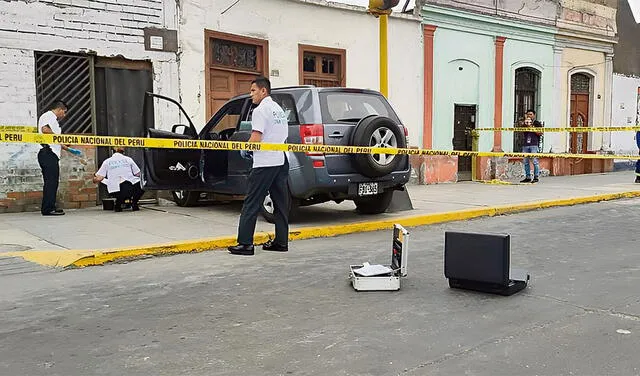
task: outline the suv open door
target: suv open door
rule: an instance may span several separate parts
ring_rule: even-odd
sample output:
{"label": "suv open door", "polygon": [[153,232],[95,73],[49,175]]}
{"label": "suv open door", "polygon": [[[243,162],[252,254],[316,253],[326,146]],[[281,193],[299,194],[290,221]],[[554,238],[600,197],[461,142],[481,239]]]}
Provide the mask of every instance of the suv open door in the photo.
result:
{"label": "suv open door", "polygon": [[[197,149],[146,148],[144,152],[144,166],[142,176],[143,187],[149,189],[188,190],[196,190],[204,188],[204,183],[201,177],[200,168],[202,151]],[[150,128],[148,132],[148,137],[155,138],[180,139],[191,140],[198,139],[198,133],[190,118],[182,106],[176,100],[157,94],[146,92],[147,96],[168,101],[176,105],[188,121],[189,125],[179,124],[173,125],[172,130],[167,131]]]}

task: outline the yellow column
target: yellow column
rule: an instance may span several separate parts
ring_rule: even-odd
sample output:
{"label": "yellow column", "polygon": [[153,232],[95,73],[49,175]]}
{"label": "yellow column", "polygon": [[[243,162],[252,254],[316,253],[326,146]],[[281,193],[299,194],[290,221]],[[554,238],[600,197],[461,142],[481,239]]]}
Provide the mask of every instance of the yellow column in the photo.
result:
{"label": "yellow column", "polygon": [[380,92],[386,97],[388,97],[388,47],[387,49],[388,42],[387,33],[388,19],[388,15],[382,14],[379,18],[379,39],[380,51],[379,55],[380,61]]}

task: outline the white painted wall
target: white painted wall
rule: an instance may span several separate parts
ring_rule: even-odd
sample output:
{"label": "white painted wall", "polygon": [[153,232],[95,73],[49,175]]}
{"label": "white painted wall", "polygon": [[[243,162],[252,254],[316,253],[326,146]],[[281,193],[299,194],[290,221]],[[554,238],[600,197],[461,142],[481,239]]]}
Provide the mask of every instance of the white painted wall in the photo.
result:
{"label": "white painted wall", "polygon": [[[613,78],[612,105],[612,126],[640,126],[640,102],[638,92],[640,88],[640,77],[630,77],[614,73]],[[611,132],[611,149],[617,154],[637,154],[638,150],[634,137],[636,132],[630,131],[621,131],[619,132]]]}
{"label": "white painted wall", "polygon": [[[244,0],[222,13],[232,2],[209,0],[185,0],[181,6],[180,20],[181,26],[180,38],[181,44],[180,70],[181,80],[180,91],[183,104],[199,129],[205,124],[206,101],[204,67],[204,29],[269,40],[269,70],[279,70],[279,77],[270,77],[273,87],[299,84],[298,57],[298,43],[345,49],[347,66],[346,79],[348,87],[379,89],[378,20],[365,12],[365,8],[313,0]],[[423,62],[422,31],[421,22],[406,14],[389,19],[389,100],[410,132],[411,145],[420,145],[423,119]]]}
{"label": "white painted wall", "polygon": [[[10,1],[0,2],[0,93],[0,124],[35,125],[37,120],[35,94],[34,63],[34,51],[90,52],[100,56],[120,56],[135,60],[151,60],[154,68],[154,92],[176,96],[178,87],[176,53],[144,51],[143,27],[177,28],[175,2],[168,0],[150,0],[143,2],[132,0],[111,1],[107,0],[44,0],[36,2]],[[161,122],[166,111],[162,108],[156,108],[156,117]]]}
{"label": "white painted wall", "polygon": [[[149,60],[153,63],[155,92],[176,97],[178,93],[177,61],[175,53],[145,51],[142,27],[163,27],[176,29],[177,25],[177,16],[175,0],[148,0],[143,2],[134,0],[91,0],[42,0],[38,1],[0,1],[0,125],[20,125],[35,126],[37,122],[34,51],[48,51],[85,52],[107,57],[120,55],[132,60]],[[15,188],[19,191],[42,190],[40,172],[36,156],[39,146],[34,144],[0,144],[0,199],[8,189],[3,179],[12,174],[21,174],[25,176],[23,187]],[[156,105],[156,120],[160,125],[175,123],[175,112]]]}

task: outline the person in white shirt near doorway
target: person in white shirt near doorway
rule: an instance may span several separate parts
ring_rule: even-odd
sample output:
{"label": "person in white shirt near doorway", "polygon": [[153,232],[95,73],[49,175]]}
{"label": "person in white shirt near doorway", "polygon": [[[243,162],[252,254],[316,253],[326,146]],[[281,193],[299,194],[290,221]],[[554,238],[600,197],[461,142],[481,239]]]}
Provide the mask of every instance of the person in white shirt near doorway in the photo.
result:
{"label": "person in white shirt near doorway", "polygon": [[108,193],[116,198],[114,209],[115,212],[122,212],[122,206],[126,199],[131,200],[131,206],[133,211],[139,211],[138,203],[144,192],[140,183],[140,169],[132,158],[124,155],[124,147],[115,147],[113,155],[105,160],[93,178],[93,182],[97,183],[101,182],[107,186]]}
{"label": "person in white shirt near doorway", "polygon": [[[75,155],[81,155],[81,151],[70,147],[68,145],[52,144],[41,144],[41,148],[38,154],[38,162],[41,168],[43,177],[43,195],[41,207],[41,213],[46,216],[63,215],[65,214],[63,210],[56,207],[56,199],[60,176],[59,163],[61,156],[61,150],[63,149]],[[58,121],[64,118],[67,112],[67,106],[62,100],[55,100],[47,112],[43,113],[38,120],[38,133],[43,134],[61,134],[61,128]]]}
{"label": "person in white shirt near doorway", "polygon": [[[275,239],[264,244],[262,250],[284,252],[288,251],[288,214],[289,202],[288,183],[289,165],[286,153],[281,151],[254,151],[252,169],[248,179],[247,195],[244,202],[238,227],[237,245],[228,248],[229,252],[236,255],[254,255],[254,246],[253,241],[257,218],[265,197],[269,194],[274,203],[275,217]],[[258,77],[251,83],[250,94],[253,103],[259,105],[252,111],[252,133],[248,142],[259,142],[284,144],[288,136],[288,120],[284,111],[271,97],[271,88],[270,81],[265,77]]]}

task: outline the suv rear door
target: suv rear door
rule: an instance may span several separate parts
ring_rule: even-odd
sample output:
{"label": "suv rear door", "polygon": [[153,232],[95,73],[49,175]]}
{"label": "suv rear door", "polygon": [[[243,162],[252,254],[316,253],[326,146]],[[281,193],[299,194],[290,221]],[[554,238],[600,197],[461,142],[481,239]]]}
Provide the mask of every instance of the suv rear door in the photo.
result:
{"label": "suv rear door", "polygon": [[[335,145],[344,146],[351,145],[352,134],[360,120],[371,115],[380,115],[390,118],[400,126],[401,122],[386,99],[380,94],[363,90],[351,89],[324,89],[319,91],[320,106],[322,119],[324,126],[324,144],[329,145]],[[329,175],[340,174],[358,174],[352,162],[352,156],[348,154],[327,154],[324,161]],[[401,129],[403,136],[405,130]]]}
{"label": "suv rear door", "polygon": [[[200,174],[200,167],[201,151],[197,149],[146,148],[144,152],[144,167],[142,173],[142,180],[144,188],[150,189],[195,190],[203,188],[204,184]],[[172,130],[168,131],[150,128],[148,132],[148,137],[155,138],[194,140],[198,138],[197,131],[188,115],[181,105],[173,99],[156,94],[146,93],[150,96],[171,102],[177,106],[188,121],[189,125],[179,124],[173,125]]]}
{"label": "suv rear door", "polygon": [[[238,194],[241,195],[246,194],[248,176],[251,171],[252,166],[252,162],[241,157],[239,151],[228,151],[228,193]],[[240,121],[237,125],[235,132],[227,139],[231,141],[240,141],[245,142],[249,140],[252,132],[252,126],[251,121],[252,117],[252,113],[256,106],[247,98],[247,103],[244,105]],[[288,119],[289,133],[292,131],[297,132],[299,124],[299,120],[295,105],[295,100],[291,94],[283,93],[271,93],[272,99],[282,107]]]}

